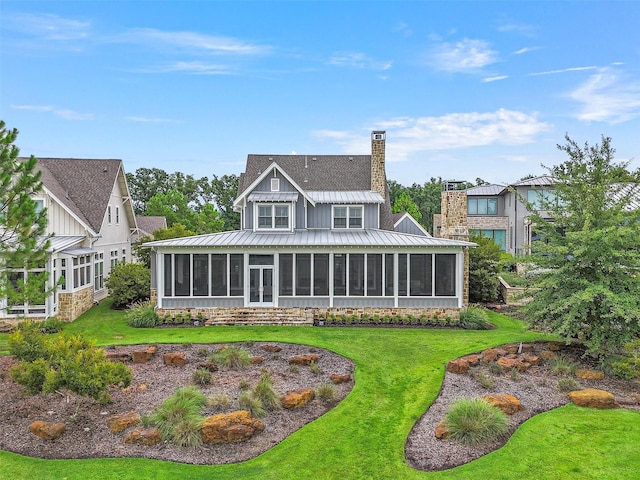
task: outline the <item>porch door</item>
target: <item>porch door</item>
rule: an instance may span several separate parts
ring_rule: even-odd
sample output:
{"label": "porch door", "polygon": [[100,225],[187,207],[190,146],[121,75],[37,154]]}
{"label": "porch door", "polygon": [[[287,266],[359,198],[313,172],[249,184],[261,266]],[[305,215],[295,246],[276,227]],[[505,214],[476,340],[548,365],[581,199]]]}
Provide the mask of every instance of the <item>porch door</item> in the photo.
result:
{"label": "porch door", "polygon": [[251,306],[273,306],[273,265],[263,265],[259,266],[249,266],[249,301]]}

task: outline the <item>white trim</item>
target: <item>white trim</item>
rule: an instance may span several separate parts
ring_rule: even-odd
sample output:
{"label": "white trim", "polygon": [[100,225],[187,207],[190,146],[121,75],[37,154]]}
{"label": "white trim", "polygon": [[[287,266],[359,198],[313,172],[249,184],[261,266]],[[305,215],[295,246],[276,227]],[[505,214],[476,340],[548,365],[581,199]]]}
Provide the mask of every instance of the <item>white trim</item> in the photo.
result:
{"label": "white trim", "polygon": [[[340,231],[347,230],[364,230],[364,210],[365,210],[363,205],[339,204],[331,205],[331,229]],[[345,227],[335,227],[335,208],[346,208],[346,223]],[[360,215],[361,223],[361,227],[350,227],[351,209],[360,209],[361,217]]]}
{"label": "white trim", "polygon": [[43,184],[43,192],[45,193],[52,199],[75,220],[86,230],[94,237],[99,233],[94,231],[92,227],[79,218],[72,210],[68,208],[66,204],[63,202],[47,188]]}
{"label": "white trim", "polygon": [[[254,220],[253,231],[256,232],[292,231],[294,222],[293,223],[292,215],[293,207],[291,203],[254,203]],[[287,207],[288,226],[285,228],[275,226],[276,218],[276,207]],[[259,220],[260,216],[259,213],[260,207],[271,207],[271,227],[259,227]]]}

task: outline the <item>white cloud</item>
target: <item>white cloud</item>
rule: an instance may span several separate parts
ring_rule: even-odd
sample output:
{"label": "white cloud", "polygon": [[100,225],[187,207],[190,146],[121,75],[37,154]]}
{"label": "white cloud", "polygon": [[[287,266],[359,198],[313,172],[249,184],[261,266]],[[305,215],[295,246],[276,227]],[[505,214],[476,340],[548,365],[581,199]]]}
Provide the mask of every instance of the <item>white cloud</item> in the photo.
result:
{"label": "white cloud", "polygon": [[520,49],[513,52],[511,53],[514,55],[520,55],[534,51],[538,50],[542,47],[538,47],[536,46],[534,47],[525,47]]}
{"label": "white cloud", "polygon": [[229,67],[225,65],[215,64],[198,61],[182,61],[171,64],[140,70],[143,73],[173,73],[171,72],[205,75],[228,75],[232,73]]}
{"label": "white cloud", "polygon": [[538,76],[564,73],[584,71],[593,70],[599,68],[596,66],[585,66],[581,67],[573,67],[562,69],[539,72],[529,74],[529,76]]}
{"label": "white cloud", "polygon": [[192,51],[202,51],[215,54],[250,55],[257,55],[268,54],[271,50],[271,46],[253,44],[236,38],[202,34],[197,32],[181,31],[173,32],[160,30],[149,28],[136,28],[129,31],[116,37],[115,40],[121,42],[157,45],[160,43],[167,45],[185,49]]}
{"label": "white cloud", "polygon": [[510,77],[507,75],[499,75],[501,76],[496,76],[483,78],[482,82],[488,83],[496,81],[504,80]]}
{"label": "white cloud", "polygon": [[62,109],[52,106],[24,105],[12,105],[12,109],[40,112],[46,112],[67,120],[90,120],[94,118],[93,114],[87,114],[81,113],[68,109]]}
{"label": "white cloud", "polygon": [[640,81],[627,82],[611,68],[602,68],[569,95],[574,100],[582,104],[582,109],[575,115],[578,119],[586,121],[602,121],[614,124],[624,122],[640,116]]}
{"label": "white cloud", "polygon": [[[537,135],[550,129],[551,125],[538,119],[536,114],[528,114],[523,112],[500,109],[494,112],[482,113],[475,112],[450,114],[437,117],[421,117],[415,118],[403,117],[377,122],[367,131],[382,129],[387,131],[387,138],[394,140],[387,143],[388,161],[402,161],[416,154],[424,152],[442,151],[492,145],[520,145],[534,142]],[[356,132],[334,131],[325,130],[313,132],[316,137],[332,140],[340,145],[345,153],[366,152],[370,149],[368,137]]]}
{"label": "white cloud", "polygon": [[497,52],[490,48],[488,43],[482,40],[464,39],[455,43],[443,43],[435,47],[434,51],[430,54],[432,65],[437,69],[450,72],[462,72],[475,71],[498,61]]}
{"label": "white cloud", "polygon": [[335,52],[327,62],[330,65],[363,69],[383,70],[383,72],[392,68],[392,61],[383,61],[371,59],[369,56],[361,52]]}
{"label": "white cloud", "polygon": [[82,21],[64,18],[53,14],[15,14],[8,17],[4,23],[10,30],[17,31],[49,41],[66,41],[84,39],[88,37],[91,23],[87,21]]}

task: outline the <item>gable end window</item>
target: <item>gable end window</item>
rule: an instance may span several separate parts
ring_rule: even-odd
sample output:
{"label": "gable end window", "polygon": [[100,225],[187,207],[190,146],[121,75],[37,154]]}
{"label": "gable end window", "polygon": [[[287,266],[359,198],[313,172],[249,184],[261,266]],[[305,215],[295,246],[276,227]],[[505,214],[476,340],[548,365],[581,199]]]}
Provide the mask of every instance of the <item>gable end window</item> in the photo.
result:
{"label": "gable end window", "polygon": [[280,179],[278,178],[272,178],[271,181],[271,191],[274,192],[279,192],[280,190]]}
{"label": "gable end window", "polygon": [[107,208],[107,220],[108,224],[111,224],[112,222],[112,213],[111,206],[110,204]]}
{"label": "gable end window", "polygon": [[337,229],[363,229],[363,206],[332,206],[332,228]]}
{"label": "gable end window", "polygon": [[120,211],[118,206],[116,206],[115,209],[115,221],[116,225],[119,225],[120,221]]}
{"label": "gable end window", "polygon": [[290,217],[290,205],[286,204],[257,204],[257,229],[263,230],[265,229],[290,230],[291,226]]}

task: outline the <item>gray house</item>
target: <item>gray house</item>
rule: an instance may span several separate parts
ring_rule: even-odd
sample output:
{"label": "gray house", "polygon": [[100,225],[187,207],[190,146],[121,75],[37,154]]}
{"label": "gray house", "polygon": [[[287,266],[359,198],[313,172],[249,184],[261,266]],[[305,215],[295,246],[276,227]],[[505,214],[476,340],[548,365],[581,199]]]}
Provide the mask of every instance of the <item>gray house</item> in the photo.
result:
{"label": "gray house", "polygon": [[[445,212],[451,217],[451,210],[442,209],[443,214],[434,215],[434,228],[435,236],[440,236],[441,226],[453,222],[465,227],[469,234],[479,234],[492,239],[500,246],[503,251],[513,254],[522,254],[528,252],[532,241],[536,240],[535,226],[530,220],[531,213],[524,200],[536,208],[540,205],[542,199],[551,200],[554,196],[553,178],[549,176],[539,176],[514,183],[508,186],[495,184],[477,186],[456,193],[448,192],[449,196],[457,194],[460,198],[461,211],[455,211],[455,219],[442,217]],[[540,210],[536,210],[543,217],[547,217],[547,212]]]}
{"label": "gray house", "polygon": [[455,318],[467,302],[467,249],[475,244],[462,240],[434,238],[405,216],[394,217],[391,213],[385,170],[385,131],[374,131],[372,135],[372,155],[248,155],[245,173],[240,176],[238,194],[233,206],[241,213],[241,230],[145,243],[152,249],[152,291],[160,314],[177,313],[201,314],[209,318],[219,316],[258,315],[267,308],[273,315],[277,309],[287,316],[308,319],[327,313],[392,313],[447,315]]}

